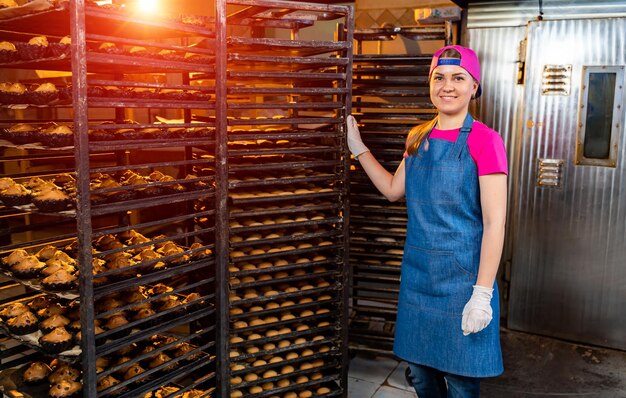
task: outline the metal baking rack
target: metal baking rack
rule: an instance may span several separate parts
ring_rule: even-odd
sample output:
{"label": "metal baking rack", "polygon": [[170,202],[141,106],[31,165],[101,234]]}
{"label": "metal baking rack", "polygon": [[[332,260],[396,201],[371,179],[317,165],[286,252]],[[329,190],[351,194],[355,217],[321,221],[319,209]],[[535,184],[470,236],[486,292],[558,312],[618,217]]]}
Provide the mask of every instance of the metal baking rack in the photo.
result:
{"label": "metal baking rack", "polygon": [[[155,18],[149,19],[85,4],[80,0],[71,2],[64,8],[1,21],[2,30],[14,32],[11,37],[18,41],[33,35],[47,35],[52,43],[62,36],[72,35],[72,51],[60,56],[8,63],[1,67],[23,69],[49,69],[72,72],[71,102],[48,105],[47,120],[53,120],[64,108],[73,107],[74,146],[48,152],[45,144],[23,155],[3,157],[4,175],[21,184],[44,169],[52,178],[62,172],[70,172],[76,179],[76,214],[39,214],[36,209],[1,209],[6,223],[0,248],[2,258],[20,247],[33,254],[49,243],[71,255],[80,267],[78,298],[80,305],[82,344],[78,360],[82,365],[83,396],[136,397],[170,384],[184,385],[185,389],[199,388],[208,391],[216,386],[216,248],[214,242],[202,243],[198,236],[215,235],[215,225],[194,226],[194,216],[212,217],[215,211],[212,207],[196,214],[192,201],[215,198],[215,175],[192,176],[193,166],[214,167],[214,160],[193,155],[214,152],[216,138],[216,122],[192,123],[192,112],[203,112],[214,118],[215,102],[215,61],[210,49],[215,40],[215,20],[199,26]],[[168,345],[155,349],[154,353],[164,352],[180,342],[189,342],[198,349],[131,377],[122,378],[117,371],[129,365],[144,363],[149,354],[135,356],[122,366],[116,365],[96,374],[95,359],[116,354],[127,347],[145,345],[154,336],[169,332],[177,338]],[[137,302],[153,309],[155,314],[142,319],[133,317],[136,303],[126,303],[97,314],[93,302],[109,297],[124,297],[139,287],[157,284],[164,283],[172,290],[148,296]],[[162,171],[173,178],[98,189],[95,175],[119,176],[130,171],[145,177],[153,171]],[[126,114],[150,114],[151,110],[180,112],[183,122],[166,126],[144,117],[139,124],[126,122]],[[169,50],[202,56],[202,62],[174,61],[157,58],[155,52]],[[119,313],[125,314],[128,323],[95,336],[94,320],[104,326],[109,317]],[[170,75],[173,82],[147,83],[134,80],[127,75],[150,73]],[[114,373],[121,382],[104,391],[97,391],[98,379]],[[129,132],[103,140],[92,136],[90,130],[97,128],[106,132]],[[98,45],[104,42],[115,43],[122,52],[114,54],[99,52]],[[146,250],[156,252],[169,241],[172,249],[141,260],[135,256]],[[97,87],[117,87],[122,96],[98,95]],[[150,128],[167,130],[154,137],[138,137],[141,130]],[[90,204],[90,197],[107,194],[112,200],[102,204]],[[205,76],[203,85],[191,84],[190,75],[201,71]],[[143,56],[131,56],[128,51],[134,45],[149,49]],[[166,308],[157,303],[164,298],[176,298],[178,305]],[[93,274],[93,261],[103,260],[105,268]],[[127,260],[121,267],[111,266],[116,256]],[[192,293],[198,293],[196,301],[184,302],[182,298]],[[105,71],[108,77],[91,77]],[[7,119],[2,126],[19,122]],[[146,238],[133,240],[136,232]],[[111,245],[100,245],[106,237]],[[190,362],[193,353],[202,355]],[[191,47],[193,42],[205,44]]]}
{"label": "metal baking rack", "polygon": [[[218,130],[226,132],[224,142],[218,142],[216,156],[226,158],[229,164],[216,174],[227,176],[227,181],[218,179],[217,224],[223,226],[216,242],[228,256],[223,263],[227,288],[222,299],[228,310],[219,315],[224,334],[222,352],[228,357],[219,370],[218,380],[225,380],[218,387],[222,396],[264,397],[311,392],[315,396],[347,396],[347,320],[346,218],[346,172],[344,132],[345,117],[349,113],[353,15],[350,7],[278,1],[220,1],[216,19],[233,32],[254,31],[254,35],[217,33],[217,63],[223,62],[227,85],[222,88],[227,100],[217,111]],[[307,39],[308,29],[328,21],[338,24],[336,37]],[[292,372],[281,373],[282,366],[295,366]],[[267,28],[274,28],[274,37],[269,36]]]}
{"label": "metal baking rack", "polygon": [[[363,54],[364,42],[378,42],[380,50],[382,43],[401,36],[411,40],[437,40],[448,43],[451,39],[451,24],[437,26],[368,29],[355,31],[358,54],[353,57],[353,114],[358,122],[363,141],[386,169],[393,173],[400,164],[405,150],[406,137],[411,128],[433,118],[436,112],[429,99],[428,74],[431,55],[385,54]],[[406,204],[402,201],[390,203],[378,192],[360,166],[358,161],[354,161],[350,179],[350,263],[353,275],[351,290],[352,297],[350,323],[350,350],[390,353],[392,348],[400,280],[400,271],[407,224]]]}

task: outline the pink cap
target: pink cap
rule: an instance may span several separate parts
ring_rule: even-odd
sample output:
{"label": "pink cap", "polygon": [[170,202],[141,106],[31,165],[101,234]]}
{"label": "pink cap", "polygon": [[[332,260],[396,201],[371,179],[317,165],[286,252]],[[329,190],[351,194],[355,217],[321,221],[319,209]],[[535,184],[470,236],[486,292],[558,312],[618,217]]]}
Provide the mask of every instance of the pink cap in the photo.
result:
{"label": "pink cap", "polygon": [[[476,99],[481,95],[482,91],[480,84],[480,64],[477,55],[472,49],[457,45],[449,45],[438,50],[433,56],[431,63],[429,74],[429,80],[435,68],[440,65],[456,65],[465,69],[479,84],[479,86],[475,96]],[[453,49],[459,52],[461,59],[448,58],[440,59],[439,57],[446,49]]]}

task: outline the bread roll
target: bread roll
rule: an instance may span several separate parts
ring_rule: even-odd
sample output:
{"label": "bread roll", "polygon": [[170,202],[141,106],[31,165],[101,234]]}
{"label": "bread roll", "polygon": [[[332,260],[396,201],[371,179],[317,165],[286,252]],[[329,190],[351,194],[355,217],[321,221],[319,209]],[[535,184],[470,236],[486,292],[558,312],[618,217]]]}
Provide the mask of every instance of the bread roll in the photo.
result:
{"label": "bread roll", "polygon": [[248,263],[242,263],[240,266],[241,270],[244,271],[253,270],[258,268],[253,264],[249,263]]}
{"label": "bread roll", "polygon": [[233,327],[236,329],[239,329],[244,328],[248,326],[247,322],[243,321],[236,321],[233,323]]}
{"label": "bread roll", "polygon": [[278,373],[274,370],[268,370],[263,373],[263,378],[269,378],[278,376]]}
{"label": "bread roll", "polygon": [[242,309],[238,307],[233,307],[229,310],[229,314],[232,315],[239,315],[244,313],[243,309]]}
{"label": "bread roll", "polygon": [[294,315],[290,313],[287,313],[281,316],[281,321],[283,321],[295,319],[295,317]]}
{"label": "bread roll", "polygon": [[275,363],[282,362],[284,359],[282,357],[278,356],[273,356],[273,357],[269,359],[269,363],[273,364]]}

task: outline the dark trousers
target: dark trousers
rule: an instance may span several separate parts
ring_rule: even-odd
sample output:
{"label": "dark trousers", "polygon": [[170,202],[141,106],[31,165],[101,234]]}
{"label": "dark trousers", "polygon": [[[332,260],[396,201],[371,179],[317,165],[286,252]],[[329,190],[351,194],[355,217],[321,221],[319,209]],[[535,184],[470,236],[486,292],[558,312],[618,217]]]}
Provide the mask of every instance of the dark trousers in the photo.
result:
{"label": "dark trousers", "polygon": [[409,372],[407,376],[408,380],[413,386],[419,398],[478,398],[480,393],[480,378],[469,377],[456,375],[440,371],[426,366],[409,363]]}

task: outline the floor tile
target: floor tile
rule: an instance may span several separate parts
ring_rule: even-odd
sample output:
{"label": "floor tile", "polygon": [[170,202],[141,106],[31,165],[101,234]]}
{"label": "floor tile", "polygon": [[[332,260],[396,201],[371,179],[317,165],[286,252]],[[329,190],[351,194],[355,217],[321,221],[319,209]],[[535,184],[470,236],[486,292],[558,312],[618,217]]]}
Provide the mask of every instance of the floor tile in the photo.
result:
{"label": "floor tile", "polygon": [[348,398],[371,398],[380,386],[378,383],[371,382],[350,377],[348,379]]}
{"label": "floor tile", "polygon": [[391,374],[387,380],[387,383],[389,386],[412,392],[414,391],[413,386],[409,384],[406,380],[405,375],[405,371],[407,366],[406,362],[400,362],[396,368]]}
{"label": "floor tile", "polygon": [[396,367],[399,361],[386,357],[370,357],[358,355],[350,361],[349,370],[349,375],[350,377],[382,385],[387,378]]}
{"label": "floor tile", "polygon": [[372,398],[416,398],[416,393],[392,387],[388,386],[382,386],[374,395]]}

